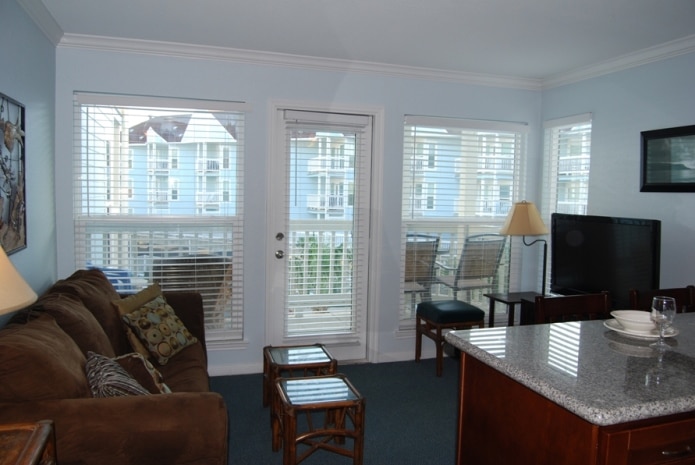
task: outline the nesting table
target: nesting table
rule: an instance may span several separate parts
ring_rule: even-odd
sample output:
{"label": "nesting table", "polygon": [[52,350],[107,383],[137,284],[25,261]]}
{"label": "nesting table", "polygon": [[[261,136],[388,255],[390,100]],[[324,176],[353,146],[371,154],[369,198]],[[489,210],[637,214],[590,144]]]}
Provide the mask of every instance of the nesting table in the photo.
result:
{"label": "nesting table", "polygon": [[272,391],[275,380],[282,377],[335,374],[337,370],[337,362],[322,344],[315,344],[311,345],[281,346],[266,346],[263,350],[264,359],[263,370],[263,405],[268,406],[271,402]]}
{"label": "nesting table", "polygon": [[343,374],[304,377],[280,378],[275,381],[276,395],[272,397],[273,409],[277,412],[272,421],[273,443],[283,444],[283,465],[295,465],[316,451],[321,449],[352,458],[354,465],[363,465],[364,423],[365,400]]}

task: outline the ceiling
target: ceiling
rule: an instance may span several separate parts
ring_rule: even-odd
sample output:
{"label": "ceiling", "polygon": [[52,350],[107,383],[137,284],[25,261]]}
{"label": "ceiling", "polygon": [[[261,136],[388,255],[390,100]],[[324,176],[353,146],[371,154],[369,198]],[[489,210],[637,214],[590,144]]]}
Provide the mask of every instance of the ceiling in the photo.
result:
{"label": "ceiling", "polygon": [[78,0],[17,0],[37,22],[51,22],[60,37],[81,35],[187,44],[360,62],[514,78],[543,80],[585,68],[631,57],[637,60],[646,54],[671,54],[695,50],[695,0],[126,0],[112,1]]}

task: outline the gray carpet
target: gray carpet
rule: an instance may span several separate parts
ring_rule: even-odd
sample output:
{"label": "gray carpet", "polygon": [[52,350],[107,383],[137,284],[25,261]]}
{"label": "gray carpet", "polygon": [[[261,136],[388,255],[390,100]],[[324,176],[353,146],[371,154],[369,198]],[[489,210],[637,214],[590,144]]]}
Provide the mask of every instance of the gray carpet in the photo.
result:
{"label": "gray carpet", "polygon": [[[413,361],[378,364],[339,365],[339,372],[344,373],[366,400],[364,465],[449,465],[454,464],[457,408],[458,376],[458,361],[445,357],[444,374],[440,379],[435,376],[434,360],[430,359],[417,363]],[[215,377],[211,380],[212,390],[222,394],[228,406],[230,421],[229,465],[282,465],[282,451],[272,452],[268,409],[262,406],[262,374]],[[318,451],[301,463],[308,465],[345,465],[353,463],[351,459],[324,451]]]}

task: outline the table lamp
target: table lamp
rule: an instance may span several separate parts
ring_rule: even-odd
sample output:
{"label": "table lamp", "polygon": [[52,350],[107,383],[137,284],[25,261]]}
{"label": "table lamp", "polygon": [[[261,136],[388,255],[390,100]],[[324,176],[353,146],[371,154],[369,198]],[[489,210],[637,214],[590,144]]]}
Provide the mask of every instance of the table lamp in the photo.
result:
{"label": "table lamp", "polygon": [[499,233],[502,235],[515,236],[522,236],[522,240],[525,246],[530,246],[538,242],[543,242],[543,269],[541,294],[545,296],[546,278],[547,242],[545,239],[537,239],[527,244],[525,236],[535,236],[548,234],[548,230],[542,220],[538,210],[532,202],[523,201],[515,203],[509,213],[504,224]]}
{"label": "table lamp", "polygon": [[37,295],[23,279],[7,256],[4,250],[0,246],[0,315],[9,313],[27,306],[36,301]]}

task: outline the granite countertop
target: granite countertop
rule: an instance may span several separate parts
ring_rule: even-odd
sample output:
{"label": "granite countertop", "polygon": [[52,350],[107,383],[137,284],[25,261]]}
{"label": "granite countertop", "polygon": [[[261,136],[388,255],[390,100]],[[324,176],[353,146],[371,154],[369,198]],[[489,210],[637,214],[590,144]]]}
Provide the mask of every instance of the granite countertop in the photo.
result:
{"label": "granite countertop", "polygon": [[679,333],[667,339],[671,348],[661,354],[648,346],[653,340],[627,336],[606,327],[603,320],[453,331],[446,335],[446,340],[455,347],[503,373],[591,423],[603,426],[695,410],[695,313],[677,315],[673,324]]}

